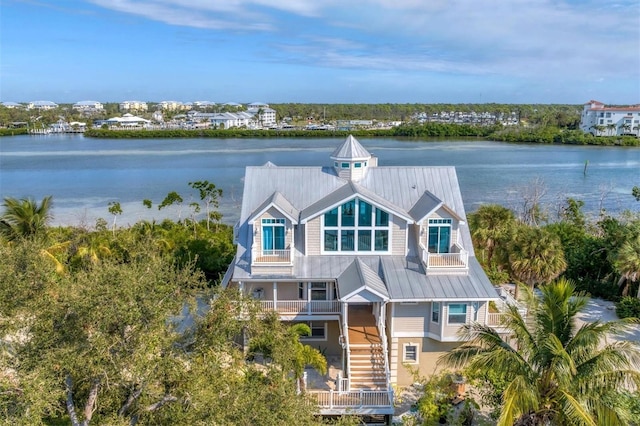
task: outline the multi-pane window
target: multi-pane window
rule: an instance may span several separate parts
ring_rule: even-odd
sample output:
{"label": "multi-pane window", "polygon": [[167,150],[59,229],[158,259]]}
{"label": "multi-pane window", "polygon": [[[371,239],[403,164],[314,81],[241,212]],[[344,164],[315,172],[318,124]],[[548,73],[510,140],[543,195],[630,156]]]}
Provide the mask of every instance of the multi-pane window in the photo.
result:
{"label": "multi-pane window", "polygon": [[403,362],[408,363],[416,363],[418,360],[418,349],[417,345],[413,344],[409,343],[411,344],[405,344],[404,347]]}
{"label": "multi-pane window", "polygon": [[276,250],[285,250],[285,219],[262,219],[262,245],[263,253],[272,253]]}
{"label": "multi-pane window", "polygon": [[344,203],[340,206],[328,211],[324,215],[324,252],[331,252],[338,251],[343,252],[385,252],[389,250],[389,214],[382,210],[362,200],[354,199]]}
{"label": "multi-pane window", "polygon": [[448,309],[448,324],[462,324],[466,323],[467,315],[467,304],[449,304]]}
{"label": "multi-pane window", "polygon": [[431,253],[449,253],[450,245],[452,219],[429,219],[428,224],[428,251]]}
{"label": "multi-pane window", "polygon": [[298,299],[305,300],[318,301],[331,300],[331,298],[336,299],[337,295],[330,282],[312,282],[306,283],[301,281],[298,285]]}
{"label": "multi-pane window", "polygon": [[301,336],[301,339],[316,340],[324,340],[327,338],[326,327],[326,323],[319,321],[312,321],[307,323],[311,330],[311,335],[307,336]]}
{"label": "multi-pane window", "polygon": [[311,300],[328,300],[328,290],[326,282],[310,282],[310,292]]}

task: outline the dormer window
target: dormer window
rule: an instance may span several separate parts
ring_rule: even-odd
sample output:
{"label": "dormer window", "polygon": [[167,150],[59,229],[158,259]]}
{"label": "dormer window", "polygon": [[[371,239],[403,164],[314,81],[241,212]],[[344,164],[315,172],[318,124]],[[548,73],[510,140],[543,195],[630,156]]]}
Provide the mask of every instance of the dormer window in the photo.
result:
{"label": "dormer window", "polygon": [[389,214],[363,200],[353,199],[323,214],[324,236],[324,244],[323,248],[325,252],[389,252]]}

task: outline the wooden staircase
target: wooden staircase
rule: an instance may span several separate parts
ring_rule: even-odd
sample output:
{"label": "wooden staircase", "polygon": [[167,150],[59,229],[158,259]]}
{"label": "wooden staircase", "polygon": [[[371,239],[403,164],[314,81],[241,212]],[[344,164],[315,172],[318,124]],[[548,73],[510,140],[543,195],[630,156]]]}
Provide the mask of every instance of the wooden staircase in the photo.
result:
{"label": "wooden staircase", "polygon": [[370,306],[365,309],[357,307],[356,309],[350,308],[348,319],[348,329],[350,354],[349,359],[350,385],[352,391],[360,390],[381,391],[387,390],[387,379],[385,371],[385,357],[381,340],[374,316],[370,311]]}

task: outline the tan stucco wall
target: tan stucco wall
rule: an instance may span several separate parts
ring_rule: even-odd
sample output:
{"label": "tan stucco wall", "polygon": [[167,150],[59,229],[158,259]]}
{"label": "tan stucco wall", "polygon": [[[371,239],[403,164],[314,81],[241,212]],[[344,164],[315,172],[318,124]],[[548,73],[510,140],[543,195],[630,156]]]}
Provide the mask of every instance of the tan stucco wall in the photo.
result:
{"label": "tan stucco wall", "polygon": [[339,342],[340,330],[338,321],[327,321],[327,341],[307,340],[302,340],[303,343],[317,349],[326,356],[342,356],[342,348]]}
{"label": "tan stucco wall", "polygon": [[[397,386],[402,387],[408,386],[415,382],[408,368],[403,363],[403,358],[404,344],[412,343],[418,346],[418,363],[412,364],[408,364],[413,368],[417,368],[421,376],[428,376],[446,368],[442,365],[438,364],[438,358],[462,343],[456,342],[439,342],[429,338],[395,338],[392,342],[392,363],[391,367],[392,373],[392,379],[395,375],[395,382]],[[396,357],[393,356],[393,352],[396,352]]]}

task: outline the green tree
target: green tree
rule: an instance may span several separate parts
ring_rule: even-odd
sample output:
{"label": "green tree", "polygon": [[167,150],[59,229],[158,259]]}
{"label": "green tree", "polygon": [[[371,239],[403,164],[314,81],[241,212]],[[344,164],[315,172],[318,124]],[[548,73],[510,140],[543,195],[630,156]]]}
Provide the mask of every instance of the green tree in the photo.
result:
{"label": "green tree", "polygon": [[10,315],[13,331],[21,331],[29,337],[12,343],[11,356],[0,358],[1,368],[15,371],[14,389],[25,389],[30,392],[4,401],[5,413],[17,420],[31,419],[30,424],[38,424],[43,416],[63,417],[62,409],[73,425],[96,423],[112,423],[118,418],[131,420],[134,413],[147,416],[176,400],[172,393],[178,384],[170,378],[183,369],[180,359],[172,355],[177,337],[175,330],[177,323],[167,320],[177,313],[206,285],[200,276],[187,269],[177,269],[169,259],[155,256],[144,246],[133,250],[138,254],[124,263],[107,260],[64,275],[51,274],[42,268],[35,244],[0,248],[3,260],[0,290],[4,302],[3,315]]}
{"label": "green tree", "polygon": [[163,200],[158,206],[158,210],[161,210],[166,207],[176,204],[179,206],[178,211],[178,222],[182,221],[181,220],[181,207],[183,202],[183,198],[175,191],[170,191],[167,195]]}
{"label": "green tree", "polygon": [[627,386],[640,386],[640,350],[637,343],[625,340],[609,341],[608,337],[628,331],[637,320],[629,319],[606,322],[597,321],[577,326],[576,315],[586,307],[589,299],[581,293],[576,293],[573,284],[563,279],[540,287],[541,295],[537,297],[527,290],[530,320],[523,317],[516,307],[509,308],[503,325],[509,332],[502,335],[491,327],[476,323],[464,326],[461,332],[463,338],[468,341],[441,358],[447,365],[458,368],[465,366],[473,370],[497,375],[507,383],[503,393],[498,425],[628,425],[632,417],[629,407],[620,403]]}
{"label": "green tree", "polygon": [[[640,233],[638,235],[625,241],[619,249],[615,260],[614,265],[621,277],[618,284],[622,291],[622,296],[627,295],[629,286],[629,284],[640,280]],[[638,291],[638,296],[640,299],[640,288]]]}
{"label": "green tree", "polygon": [[324,356],[316,349],[308,345],[303,344],[300,340],[301,337],[311,335],[311,328],[306,323],[298,323],[287,326],[281,323],[275,313],[265,317],[266,331],[252,338],[249,343],[249,355],[261,354],[281,366],[283,373],[293,372],[299,389],[304,390],[302,379],[305,367],[311,366],[322,374],[326,374],[327,362]]}
{"label": "green tree", "polygon": [[108,203],[108,212],[113,215],[113,219],[112,230],[115,236],[116,224],[117,216],[122,214],[124,212],[123,211],[119,202],[115,201]]}
{"label": "green tree", "polygon": [[632,189],[632,196],[637,200],[635,201],[640,201],[640,187],[638,186],[634,186]]}
{"label": "green tree", "polygon": [[517,280],[528,285],[532,290],[535,285],[547,283],[555,279],[565,270],[567,266],[560,238],[545,229],[520,226],[508,247],[509,253],[508,257],[511,273]]}
{"label": "green tree", "polygon": [[215,184],[209,182],[207,180],[203,181],[189,182],[189,186],[199,191],[200,200],[204,202],[205,206],[207,230],[210,230],[210,221],[213,219],[217,221],[221,220],[221,215],[219,213],[210,211],[213,208],[217,209],[219,206],[219,200],[222,196],[223,191],[215,186]]}
{"label": "green tree", "polygon": [[487,256],[486,262],[489,267],[492,267],[493,257],[495,252],[500,243],[505,241],[515,226],[515,217],[512,211],[502,206],[495,204],[481,205],[477,211],[469,215],[469,225],[475,246],[481,249]]}
{"label": "green tree", "polygon": [[52,218],[51,210],[52,204],[52,197],[48,196],[43,198],[40,204],[33,199],[29,198],[18,199],[9,197],[5,197],[3,203],[4,211],[0,217],[0,232],[9,239],[14,239],[18,237],[34,237],[45,233],[48,224]]}

